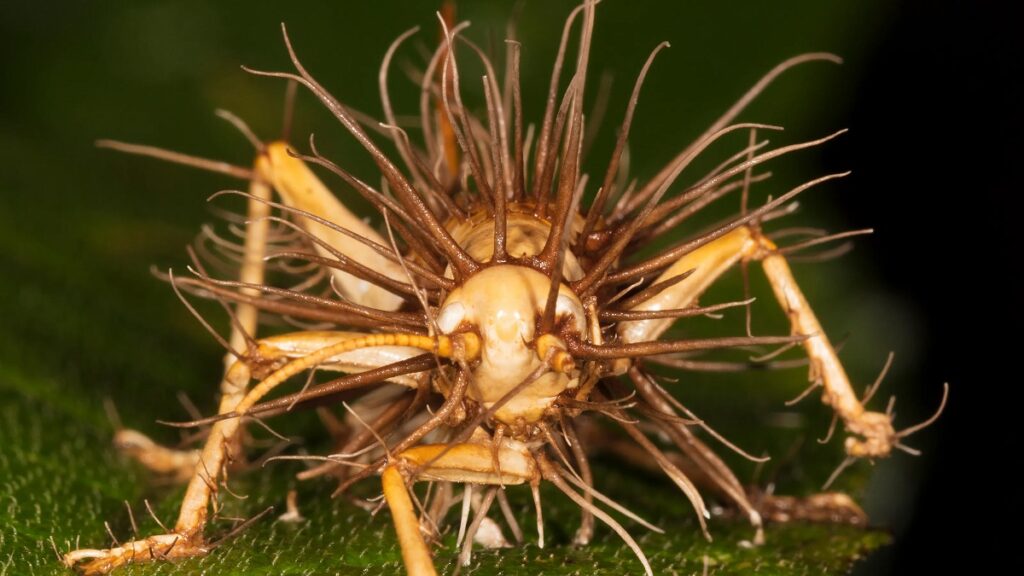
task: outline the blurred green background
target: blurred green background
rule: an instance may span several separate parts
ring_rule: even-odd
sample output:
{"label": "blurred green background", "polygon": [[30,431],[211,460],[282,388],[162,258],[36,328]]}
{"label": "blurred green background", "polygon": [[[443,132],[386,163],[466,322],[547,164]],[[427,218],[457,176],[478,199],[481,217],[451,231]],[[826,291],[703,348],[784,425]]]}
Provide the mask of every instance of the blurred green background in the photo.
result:
{"label": "blurred green background", "polygon": [[[3,89],[0,93],[0,319],[0,507],[0,574],[61,574],[48,539],[65,551],[81,536],[81,546],[107,546],[103,519],[126,537],[127,518],[120,500],[156,499],[166,520],[173,515],[175,490],[148,485],[143,474],[113,457],[102,399],[113,398],[125,423],[169,442],[176,437],[153,420],[185,416],[175,397],[183,390],[206,412],[212,411],[221,352],[148,267],[184,267],[186,246],[202,223],[214,219],[204,198],[220,189],[242,186],[221,177],[96,149],[93,140],[112,138],[155,145],[248,165],[252,149],[213,109],[231,109],[268,140],[279,134],[283,84],[241,72],[240,63],[263,69],[288,69],[278,27],[284,20],[307,68],[344,103],[379,116],[376,76],[381,57],[394,36],[418,24],[423,47],[436,43],[435,6],[428,2],[197,2],[170,0],[126,3],[22,3],[0,7]],[[810,191],[788,224],[843,229],[879,226],[879,234],[839,261],[796,268],[798,277],[833,337],[851,334],[842,354],[856,383],[870,383],[890,349],[899,352],[882,394],[897,393],[900,423],[922,420],[937,402],[940,380],[926,378],[926,307],[879,276],[879,260],[913,249],[920,222],[889,222],[884,195],[918,191],[874,187],[880,167],[893,165],[891,142],[870,153],[875,141],[901,133],[877,128],[863,95],[888,94],[876,82],[896,33],[906,31],[908,5],[881,1],[789,2],[638,2],[607,0],[599,5],[591,79],[608,70],[613,76],[608,113],[585,167],[593,174],[602,171],[637,71],[651,49],[664,39],[673,45],[658,58],[645,85],[630,140],[633,176],[647,178],[699,133],[773,65],[803,51],[831,51],[845,58],[844,66],[811,63],[786,74],[740,118],[785,126],[772,145],[808,140],[850,126],[849,139],[772,163],[773,178],[756,192],[760,200],[827,172],[853,169],[853,178]],[[692,408],[753,453],[769,449],[776,460],[756,478],[752,467],[738,462],[740,478],[763,483],[773,477],[789,493],[814,490],[842,458],[839,442],[818,446],[829,416],[814,397],[789,410],[782,403],[804,388],[803,369],[735,377],[681,376]],[[331,487],[320,484],[302,489],[315,523],[294,534],[267,521],[211,561],[131,573],[388,573],[398,561],[388,522],[326,497]],[[629,495],[638,481],[673,504],[639,504],[673,529],[671,539],[648,538],[662,572],[699,573],[703,554],[711,554],[713,573],[808,573],[845,566],[860,551],[885,539],[877,532],[788,529],[762,552],[737,549],[744,527],[723,522],[713,527],[721,541],[708,549],[696,539],[690,510],[659,479],[635,479],[609,468],[609,483]],[[841,483],[861,498],[875,525],[895,534],[896,547],[915,516],[915,493],[929,466],[935,435],[925,433],[914,443],[927,452],[921,460],[899,455],[873,468],[860,464]],[[522,79],[527,120],[537,122],[557,39],[571,2],[525,2],[518,31],[523,47]],[[477,573],[592,570],[603,574],[638,569],[625,547],[605,531],[591,557],[560,545],[551,557],[536,550],[481,554]],[[326,154],[372,183],[378,180],[369,159],[314,99],[300,93],[293,140],[301,144],[312,130]],[[511,2],[459,2],[459,18],[473,21],[467,34],[485,46],[501,46]],[[413,43],[397,56],[391,86],[399,115],[415,113],[416,90],[401,71],[423,60]],[[237,511],[251,516],[263,502],[281,504],[292,469],[282,466],[267,476],[242,481],[259,496]],[[755,319],[762,334],[785,327],[761,281]],[[742,325],[742,313],[719,321],[697,320],[689,333],[735,333]],[[466,66],[466,99],[476,110],[483,106],[471,64]],[[737,277],[715,290],[709,302],[739,296]],[[895,561],[891,549],[862,570],[876,574]],[[709,152],[706,165],[713,165],[736,149],[737,141]],[[357,560],[354,550],[379,543],[385,547]],[[566,535],[576,521],[567,510],[568,520],[555,522]],[[203,307],[223,330],[227,324],[213,307]],[[311,428],[300,420],[283,428],[303,433]]]}

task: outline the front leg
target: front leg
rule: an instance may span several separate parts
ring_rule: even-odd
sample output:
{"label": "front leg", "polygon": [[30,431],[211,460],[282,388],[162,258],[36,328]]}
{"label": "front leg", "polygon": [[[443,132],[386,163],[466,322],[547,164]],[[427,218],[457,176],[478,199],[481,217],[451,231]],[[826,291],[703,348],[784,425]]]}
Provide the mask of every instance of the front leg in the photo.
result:
{"label": "front leg", "polygon": [[[409,485],[418,480],[431,480],[505,486],[539,481],[540,477],[534,458],[523,450],[502,446],[496,450],[490,445],[481,443],[425,445],[412,448],[397,455],[384,469],[381,476],[384,494],[392,514],[408,576],[433,576],[437,574],[429,549],[421,531],[420,525],[410,493]],[[478,528],[491,502],[487,498],[477,513],[480,519],[465,537],[464,550],[473,544],[474,528]]]}
{"label": "front leg", "polygon": [[[236,441],[243,418],[233,417],[216,421],[213,425],[187,489],[173,532],[134,541],[106,550],[84,549],[72,551],[64,556],[64,563],[89,575],[104,574],[117,567],[131,562],[183,558],[205,554],[209,549],[204,534],[211,503],[216,507],[215,497],[230,462],[242,458]],[[251,370],[293,365],[306,359],[317,358],[316,362],[307,363],[306,368],[351,372],[360,372],[411,358],[424,352],[419,348],[392,345],[356,347],[333,354],[323,354],[323,350],[339,350],[345,348],[345,342],[361,342],[372,336],[351,332],[305,332],[260,340],[254,353],[244,361],[236,361],[227,372],[221,387],[225,392],[219,407],[219,414],[243,413],[246,405],[255,401],[251,392],[247,393]],[[393,382],[414,387],[418,381],[413,374],[391,378]],[[278,367],[263,383],[283,369]]]}
{"label": "front leg", "polygon": [[[255,177],[250,183],[243,257],[239,274],[239,282],[252,285],[260,285],[264,283],[266,249],[270,223],[266,218],[270,213],[270,208],[266,201],[271,199],[271,189],[265,180],[270,176],[265,167],[266,161],[261,158],[255,164]],[[118,450],[154,472],[184,481],[195,475],[199,452],[195,450],[181,450],[169,448],[157,444],[144,434],[136,430],[122,429],[115,434],[114,445]],[[250,303],[238,303],[233,311],[235,316],[228,342],[231,349],[225,356],[225,375],[220,385],[221,409],[229,405],[233,408],[244,394],[244,384],[240,387],[234,384],[228,376],[228,372],[236,359],[234,353],[245,354],[258,329],[259,310]],[[240,291],[247,296],[259,296],[258,291],[253,288],[244,288]],[[235,451],[241,454],[241,447],[236,439]]]}

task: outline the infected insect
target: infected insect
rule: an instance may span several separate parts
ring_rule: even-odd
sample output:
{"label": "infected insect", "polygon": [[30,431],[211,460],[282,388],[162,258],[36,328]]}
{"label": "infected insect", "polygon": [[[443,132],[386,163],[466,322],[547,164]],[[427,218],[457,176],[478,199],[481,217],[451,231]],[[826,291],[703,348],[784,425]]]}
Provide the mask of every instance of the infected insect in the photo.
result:
{"label": "infected insect", "polygon": [[[132,561],[194,557],[211,549],[203,529],[232,463],[243,457],[242,425],[294,410],[344,402],[349,426],[339,437],[340,450],[300,476],[336,475],[341,493],[359,481],[379,474],[409,575],[435,574],[430,546],[454,501],[454,485],[463,486],[459,562],[468,564],[474,543],[501,545],[505,540],[488,514],[496,500],[513,534],[520,531],[503,498],[505,486],[528,485],[535,498],[538,532],[544,542],[539,483],[549,481],[584,510],[575,543],[586,544],[598,518],[623,538],[649,575],[652,571],[640,546],[606,510],[610,508],[651,529],[658,529],[599,492],[578,426],[586,412],[606,416],[684,492],[707,535],[708,508],[693,478],[695,474],[749,518],[756,542],[763,541],[762,512],[724,462],[696,435],[696,429],[743,453],[709,428],[645,371],[642,362],[687,363],[694,352],[748,346],[803,347],[808,359],[811,386],[844,424],[847,459],[886,457],[906,437],[934,420],[897,432],[890,413],[865,409],[878,384],[861,400],[789,268],[786,254],[854,234],[821,236],[779,248],[763,226],[790,213],[793,200],[807,189],[845,175],[832,174],[804,183],[754,208],[748,198],[756,167],[779,156],[820,145],[842,133],[767,150],[756,134],[778,127],[733,121],[747,104],[784,71],[803,62],[839,60],[830,54],[802,54],[777,66],[653,178],[627,185],[622,160],[643,81],[664,43],[655,47],[637,77],[611,159],[592,183],[580,168],[587,123],[584,107],[596,2],[588,0],[571,12],[564,26],[540,127],[525,125],[519,85],[520,45],[510,38],[501,82],[490,57],[462,34],[468,24],[441,17],[442,40],[420,74],[420,138],[414,140],[396,120],[387,90],[392,56],[416,30],[401,34],[384,56],[380,78],[384,122],[371,121],[340,103],[304,68],[286,32],[283,38],[295,72],[248,71],[305,88],[317,98],[372,157],[383,179],[379,190],[319,153],[311,137],[307,155],[285,141],[261,142],[236,117],[224,115],[252,139],[259,152],[252,170],[141,146],[105,141],[107,147],[178,161],[249,180],[248,205],[242,245],[206,233],[206,238],[239,262],[238,280],[215,279],[197,255],[192,277],[168,277],[175,288],[230,303],[233,325],[218,415],[181,424],[212,427],[202,452],[168,451],[131,430],[118,433],[118,443],[148,466],[190,479],[174,530],[104,550],[75,550],[64,561],[88,574],[104,573]],[[789,335],[663,340],[666,330],[679,319],[750,306],[751,299],[700,307],[698,298],[729,269],[759,263],[792,327]],[[740,212],[730,220],[650,256],[637,256],[643,248],[730,192],[740,196]],[[749,144],[688,186],[676,188],[679,177],[707,147],[734,132],[749,133]],[[381,228],[366,223],[342,204],[308,167],[319,164],[376,207]],[[462,101],[459,58],[475,58],[482,66],[483,112],[478,118]],[[260,315],[318,324],[314,329],[256,338]],[[861,514],[853,502],[835,496],[804,504]],[[268,400],[269,394],[302,373],[309,376],[301,391]],[[562,74],[573,30],[579,38],[573,75],[563,83]],[[302,280],[288,288],[267,283],[267,267]],[[397,160],[382,150],[368,126],[395,145]],[[417,509],[414,482],[434,483]],[[346,373],[328,382],[311,384],[318,370]],[[670,440],[670,450],[650,437],[651,428]]]}

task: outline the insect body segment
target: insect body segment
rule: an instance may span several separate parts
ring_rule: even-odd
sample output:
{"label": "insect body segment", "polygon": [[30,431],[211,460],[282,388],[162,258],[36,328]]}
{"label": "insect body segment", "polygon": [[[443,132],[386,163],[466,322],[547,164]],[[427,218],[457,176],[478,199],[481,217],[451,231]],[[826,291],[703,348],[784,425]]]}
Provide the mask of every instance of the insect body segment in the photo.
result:
{"label": "insect body segment", "polygon": [[[809,360],[811,381],[850,433],[845,446],[848,457],[884,457],[918,426],[896,434],[890,415],[866,410],[782,255],[761,225],[786,214],[797,194],[840,175],[820,177],[747,210],[748,187],[766,176],[751,174],[759,163],[827,141],[830,137],[762,152],[754,132],[773,126],[729,123],[755,95],[790,65],[836,57],[818,54],[798,56],[777,67],[653,179],[637,187],[620,184],[617,175],[640,86],[659,44],[639,76],[613,157],[591,208],[580,209],[589,178],[580,169],[584,145],[583,97],[596,2],[586,0],[566,22],[540,129],[526,128],[519,99],[519,44],[510,40],[504,90],[487,55],[459,35],[466,24],[442,23],[444,43],[433,54],[421,80],[422,148],[396,126],[387,90],[387,65],[408,31],[388,50],[380,80],[386,124],[378,126],[392,139],[404,164],[398,167],[370,137],[360,121],[305,70],[286,35],[284,40],[296,72],[251,72],[301,85],[319,99],[371,156],[388,188],[377,190],[313,150],[307,157],[283,141],[262,145],[253,171],[136,145],[105,142],[108,147],[168,159],[249,179],[248,218],[237,280],[212,279],[197,261],[195,278],[168,277],[178,289],[232,303],[234,319],[217,415],[180,425],[212,425],[202,453],[158,454],[141,435],[125,435],[142,461],[192,474],[178,520],[171,533],[101,550],[76,550],[64,556],[65,564],[95,575],[143,558],[181,558],[207,553],[206,521],[233,464],[243,460],[242,423],[346,400],[350,429],[338,424],[340,452],[299,478],[336,474],[340,493],[361,479],[379,475],[409,575],[435,574],[430,546],[454,501],[453,483],[464,485],[459,563],[468,564],[477,534],[501,534],[488,512],[497,499],[512,532],[520,532],[499,487],[528,483],[533,493],[541,546],[544,539],[539,483],[548,481],[584,510],[575,542],[589,542],[598,518],[630,546],[649,575],[652,569],[635,539],[606,509],[610,508],[647,528],[658,529],[601,493],[588,463],[587,436],[577,431],[600,414],[630,442],[628,458],[664,472],[692,504],[705,535],[710,514],[697,482],[744,512],[762,543],[762,497],[756,506],[730,468],[701,438],[705,435],[755,461],[699,419],[645,370],[644,362],[692,362],[691,354],[739,346],[802,345]],[[729,269],[759,262],[790,324],[790,334],[666,340],[663,333],[682,318],[748,305],[753,299],[701,307],[697,301]],[[646,259],[632,256],[672,226],[733,190],[743,190],[742,212],[729,221]],[[695,156],[728,133],[749,129],[751,144],[667,201],[666,194]],[[462,102],[456,52],[464,41],[484,63],[485,114],[476,118]],[[370,225],[350,211],[308,167],[312,162],[332,172],[377,208],[384,226]],[[281,259],[309,264],[317,272],[287,288],[265,284],[266,270]],[[327,325],[322,328],[256,338],[260,314]],[[566,87],[560,81],[571,27],[581,26],[575,73]],[[299,374],[311,374],[301,391],[266,399]],[[426,502],[415,505],[411,486],[420,480],[437,483]],[[320,370],[343,373],[332,381],[312,385],[312,374]],[[481,542],[503,543],[502,537],[480,537]]]}

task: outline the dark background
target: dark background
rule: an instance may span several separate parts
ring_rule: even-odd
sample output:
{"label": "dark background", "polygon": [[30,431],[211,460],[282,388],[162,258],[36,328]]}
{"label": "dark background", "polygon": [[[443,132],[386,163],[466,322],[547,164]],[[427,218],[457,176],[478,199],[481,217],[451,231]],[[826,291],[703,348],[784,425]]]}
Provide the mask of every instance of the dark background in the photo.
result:
{"label": "dark background", "polygon": [[[878,231],[840,264],[828,264],[807,288],[829,325],[854,332],[850,355],[864,360],[863,381],[889,349],[896,349],[898,365],[887,384],[899,393],[899,423],[918,422],[937,404],[942,382],[952,383],[950,404],[940,423],[910,443],[927,451],[919,460],[900,454],[878,465],[865,504],[876,523],[892,528],[896,542],[860,567],[863,573],[913,573],[944,567],[951,557],[982,566],[1012,559],[1023,507],[1014,475],[1006,471],[1018,451],[1019,376],[1021,288],[1016,271],[1020,199],[1021,97],[1009,85],[1023,76],[1019,2],[794,2],[772,7],[760,2],[654,3],[608,0],[599,7],[595,68],[617,72],[608,120],[591,162],[606,158],[633,76],[649,49],[665,38],[674,44],[655,64],[634,125],[634,174],[648,176],[772,65],[800,51],[834,50],[847,60],[841,69],[818,63],[790,72],[741,119],[785,124],[785,142],[818,137],[844,125],[851,133],[777,171],[790,184],[829,171],[854,170],[854,177],[806,200],[809,220],[837,229],[870,226]],[[80,2],[38,3],[0,7],[0,173],[0,281],[3,285],[3,375],[10,380],[19,369],[64,383],[70,373],[88,381],[93,354],[94,325],[69,322],[59,311],[96,306],[117,316],[125,334],[112,345],[176,346],[179,353],[215,365],[217,354],[145,268],[151,263],[180,265],[183,247],[203,217],[205,195],[233,183],[143,160],[129,160],[91,148],[93,139],[114,136],[248,164],[246,144],[210,112],[225,107],[248,119],[266,137],[277,133],[281,85],[247,77],[236,66],[285,67],[276,24],[285,19],[307,65],[347,103],[376,114],[376,69],[389,41],[414,23],[433,34],[430,3],[387,1],[341,5],[165,1],[118,5]],[[568,3],[527,3],[523,25],[525,102],[538,102],[546,85],[550,58]],[[365,157],[308,98],[299,100],[298,135],[316,128],[324,149],[373,179]],[[500,36],[508,4],[467,2],[459,5],[476,39]],[[66,350],[47,361],[29,359],[19,350]],[[117,376],[94,383],[99,393],[118,390]],[[414,110],[409,90],[395,95],[399,109]],[[168,334],[146,324],[155,317],[173,324]],[[154,405],[171,398],[154,385]]]}

